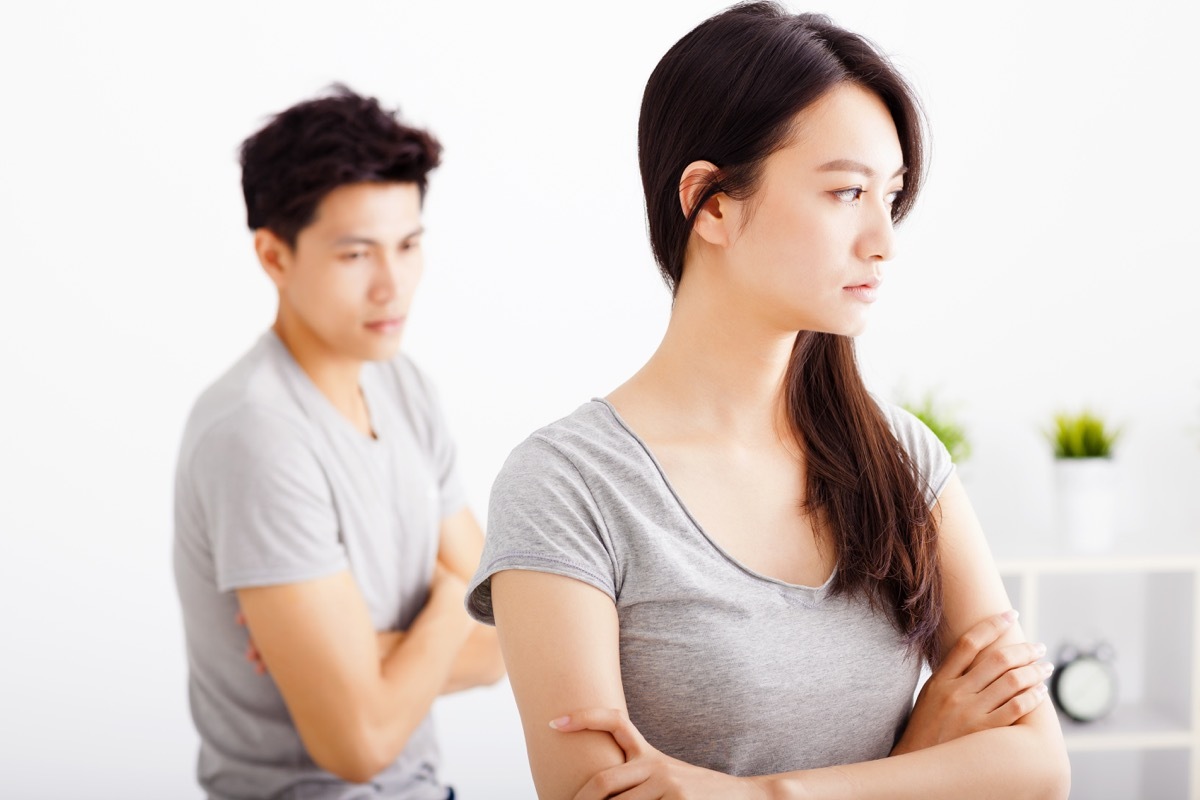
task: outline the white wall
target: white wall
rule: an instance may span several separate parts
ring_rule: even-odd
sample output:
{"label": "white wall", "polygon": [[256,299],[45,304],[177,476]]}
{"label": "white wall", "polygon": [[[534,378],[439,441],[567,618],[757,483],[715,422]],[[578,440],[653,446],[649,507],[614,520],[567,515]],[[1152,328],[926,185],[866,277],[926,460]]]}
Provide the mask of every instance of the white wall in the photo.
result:
{"label": "white wall", "polygon": [[[0,19],[0,250],[4,280],[0,287],[0,592],[0,796],[28,798],[192,798],[195,739],[185,707],[185,662],[169,563],[171,480],[178,437],[191,400],[270,323],[274,297],[252,258],[238,186],[234,149],[264,118],[337,79],[378,96],[438,133],[447,148],[427,203],[428,274],[405,345],[439,384],[457,434],[474,507],[483,517],[491,479],[512,446],[533,429],[610,390],[640,365],[663,331],[669,304],[646,247],[635,151],[636,115],[645,78],[667,46],[723,3],[699,0],[622,3],[400,3],[355,1],[320,7],[286,3],[25,3]],[[959,404],[976,440],[968,484],[996,550],[1013,551],[1051,535],[1050,458],[1038,430],[1053,409],[1087,402],[1125,421],[1126,533],[1182,542],[1200,539],[1200,334],[1197,220],[1200,177],[1195,124],[1194,4],[924,4],[831,0],[821,9],[893,52],[925,97],[935,138],[928,192],[903,231],[881,302],[860,350],[870,384],[883,394],[934,387]],[[514,707],[505,685],[443,701],[438,708],[449,776],[467,798],[529,797],[530,786]]]}

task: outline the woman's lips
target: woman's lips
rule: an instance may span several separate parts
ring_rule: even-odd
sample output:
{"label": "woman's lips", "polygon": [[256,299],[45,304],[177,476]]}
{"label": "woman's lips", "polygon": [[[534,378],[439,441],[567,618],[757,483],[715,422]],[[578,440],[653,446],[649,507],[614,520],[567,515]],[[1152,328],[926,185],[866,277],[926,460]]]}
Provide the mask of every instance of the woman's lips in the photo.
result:
{"label": "woman's lips", "polygon": [[844,290],[848,292],[854,297],[859,300],[866,303],[873,303],[877,299],[878,289],[878,283],[874,284],[865,284],[854,286],[844,287]]}

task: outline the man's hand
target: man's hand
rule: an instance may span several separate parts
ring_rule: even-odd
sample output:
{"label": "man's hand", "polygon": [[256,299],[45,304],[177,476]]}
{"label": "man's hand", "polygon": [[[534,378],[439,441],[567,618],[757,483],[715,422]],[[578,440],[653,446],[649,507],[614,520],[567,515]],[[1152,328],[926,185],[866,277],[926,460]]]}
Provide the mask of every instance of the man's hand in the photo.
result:
{"label": "man's hand", "polygon": [[238,625],[247,629],[247,646],[244,652],[244,656],[248,662],[252,665],[258,675],[267,675],[267,667],[255,645],[254,641],[247,626],[244,613],[239,609],[235,616],[235,623]]}

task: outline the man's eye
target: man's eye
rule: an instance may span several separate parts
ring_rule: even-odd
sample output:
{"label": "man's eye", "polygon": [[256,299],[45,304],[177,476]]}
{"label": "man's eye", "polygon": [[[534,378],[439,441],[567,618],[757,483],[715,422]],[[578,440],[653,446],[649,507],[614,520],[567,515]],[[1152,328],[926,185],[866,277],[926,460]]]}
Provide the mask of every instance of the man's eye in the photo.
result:
{"label": "man's eye", "polygon": [[366,259],[369,254],[365,251],[349,251],[341,254],[340,259],[344,261],[354,261]]}
{"label": "man's eye", "polygon": [[864,192],[863,187],[851,187],[833,192],[834,196],[840,200],[848,203],[857,202],[861,197]]}

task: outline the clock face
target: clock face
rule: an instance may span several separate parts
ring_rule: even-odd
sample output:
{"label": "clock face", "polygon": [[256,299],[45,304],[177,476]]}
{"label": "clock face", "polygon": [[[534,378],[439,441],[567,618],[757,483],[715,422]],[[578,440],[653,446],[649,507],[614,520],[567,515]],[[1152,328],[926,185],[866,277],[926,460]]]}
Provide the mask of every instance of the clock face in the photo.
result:
{"label": "clock face", "polygon": [[1115,681],[1110,666],[1092,657],[1081,657],[1062,666],[1056,674],[1053,689],[1058,706],[1069,716],[1079,721],[1091,721],[1102,717],[1110,710],[1115,700]]}

